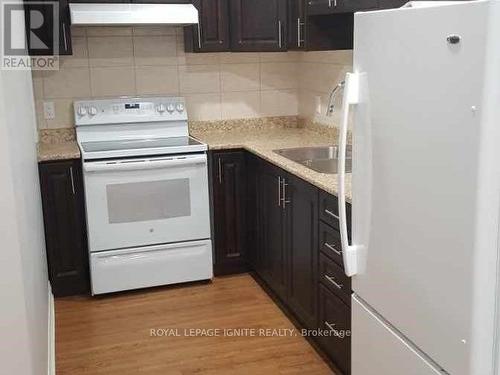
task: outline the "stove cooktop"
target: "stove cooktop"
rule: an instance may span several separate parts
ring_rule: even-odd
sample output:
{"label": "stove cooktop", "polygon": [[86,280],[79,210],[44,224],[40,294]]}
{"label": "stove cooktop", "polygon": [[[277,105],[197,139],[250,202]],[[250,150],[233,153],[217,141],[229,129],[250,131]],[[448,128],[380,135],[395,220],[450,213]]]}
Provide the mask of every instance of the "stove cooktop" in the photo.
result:
{"label": "stove cooktop", "polygon": [[103,99],[76,101],[74,107],[75,122],[78,143],[84,160],[95,159],[124,158],[203,152],[207,150],[207,146],[189,136],[188,119],[184,99],[179,97],[138,97],[136,98],[125,98]]}
{"label": "stove cooktop", "polygon": [[97,141],[83,142],[82,145],[84,152],[98,152],[103,151],[126,150],[149,149],[147,148],[182,147],[196,145],[201,145],[203,144],[191,137],[168,137],[170,138],[147,139],[118,140],[114,141]]}
{"label": "stove cooktop", "polygon": [[130,139],[102,141],[91,141],[81,142],[80,146],[84,159],[96,159],[121,157],[142,156],[148,156],[174,154],[199,152],[206,151],[207,147],[206,145],[189,136],[183,136],[181,137],[153,138],[145,139]]}

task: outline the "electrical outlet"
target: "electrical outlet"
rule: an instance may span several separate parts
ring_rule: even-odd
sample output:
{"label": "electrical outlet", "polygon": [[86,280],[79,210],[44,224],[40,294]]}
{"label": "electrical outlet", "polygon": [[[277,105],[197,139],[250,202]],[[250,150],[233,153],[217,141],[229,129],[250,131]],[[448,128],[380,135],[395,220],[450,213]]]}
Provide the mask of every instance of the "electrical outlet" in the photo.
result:
{"label": "electrical outlet", "polygon": [[44,119],[47,120],[51,120],[55,119],[55,107],[54,102],[43,102]]}
{"label": "electrical outlet", "polygon": [[322,114],[321,100],[321,96],[315,96],[315,108],[316,114]]}

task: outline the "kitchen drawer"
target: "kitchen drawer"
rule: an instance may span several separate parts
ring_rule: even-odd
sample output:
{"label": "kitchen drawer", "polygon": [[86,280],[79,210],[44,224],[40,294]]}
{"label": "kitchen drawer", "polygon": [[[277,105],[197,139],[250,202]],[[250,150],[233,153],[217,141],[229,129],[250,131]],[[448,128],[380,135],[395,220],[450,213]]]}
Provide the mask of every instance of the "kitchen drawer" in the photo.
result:
{"label": "kitchen drawer", "polygon": [[319,329],[332,332],[327,336],[321,336],[318,341],[323,349],[339,369],[345,374],[349,374],[350,370],[351,324],[351,310],[349,306],[344,303],[327,289],[327,288],[320,284],[319,287]]}
{"label": "kitchen drawer", "polygon": [[323,191],[320,191],[319,216],[322,221],[339,230],[339,220],[338,199],[333,195],[327,193]]}
{"label": "kitchen drawer", "polygon": [[320,251],[324,254],[330,258],[342,268],[343,268],[342,250],[340,232],[332,227],[320,221],[319,228],[320,232],[319,237],[319,243]]}
{"label": "kitchen drawer", "polygon": [[344,271],[334,262],[323,254],[321,252],[319,259],[319,278],[321,283],[340,298],[345,301],[349,305],[351,296],[351,281],[349,277],[345,275]]}
{"label": "kitchen drawer", "polygon": [[[320,220],[338,230],[339,230],[339,215],[338,200],[336,196],[330,194],[320,190],[319,201],[319,216]],[[351,210],[351,206],[350,203],[346,203],[347,215],[347,222],[349,237],[350,239]]]}

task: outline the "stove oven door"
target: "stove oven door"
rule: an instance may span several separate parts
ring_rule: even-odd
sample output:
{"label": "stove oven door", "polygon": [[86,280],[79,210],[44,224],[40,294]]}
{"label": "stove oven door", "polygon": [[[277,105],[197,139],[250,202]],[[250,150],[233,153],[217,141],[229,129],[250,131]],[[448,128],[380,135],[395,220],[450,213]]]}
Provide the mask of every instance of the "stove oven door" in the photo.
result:
{"label": "stove oven door", "polygon": [[186,155],[149,158],[96,161],[86,161],[83,164],[86,200],[89,248],[91,252],[140,246],[204,239],[210,238],[209,198],[208,187],[207,158],[206,154]]}

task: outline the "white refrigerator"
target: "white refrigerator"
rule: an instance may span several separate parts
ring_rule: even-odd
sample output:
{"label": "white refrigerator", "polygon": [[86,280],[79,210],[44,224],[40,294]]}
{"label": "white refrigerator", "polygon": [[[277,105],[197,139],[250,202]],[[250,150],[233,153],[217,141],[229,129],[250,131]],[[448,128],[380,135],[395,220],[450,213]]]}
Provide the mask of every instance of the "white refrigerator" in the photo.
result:
{"label": "white refrigerator", "polygon": [[[348,242],[344,195],[345,173],[339,173],[339,203],[345,272],[352,277],[352,375],[425,375],[430,374],[479,375],[500,374],[498,336],[500,332],[499,243],[500,183],[500,0],[471,2],[415,2],[398,9],[355,14],[354,58],[353,71],[346,76],[340,143],[341,150],[345,148],[348,123],[352,123],[353,141],[352,200],[352,241]],[[341,156],[339,168],[345,162]]]}

